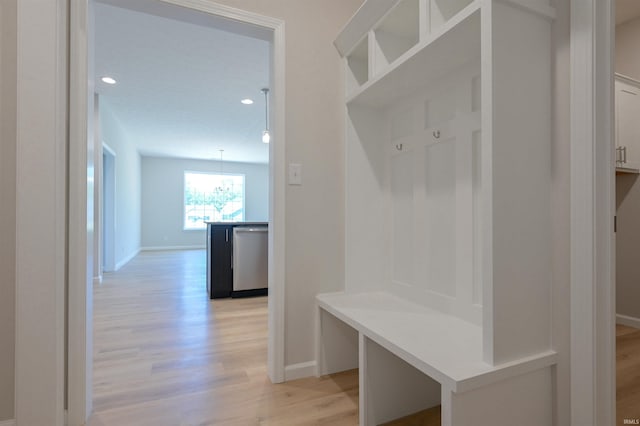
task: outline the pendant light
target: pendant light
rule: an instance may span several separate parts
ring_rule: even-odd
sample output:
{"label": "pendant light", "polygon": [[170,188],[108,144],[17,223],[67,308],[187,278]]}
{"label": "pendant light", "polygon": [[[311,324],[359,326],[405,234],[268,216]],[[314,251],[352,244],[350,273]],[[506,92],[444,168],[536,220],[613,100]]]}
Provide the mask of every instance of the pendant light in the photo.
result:
{"label": "pendant light", "polygon": [[264,95],[265,101],[265,129],[262,134],[262,142],[267,144],[270,143],[270,139],[271,139],[269,128],[268,113],[268,97],[269,89],[267,88],[260,89]]}
{"label": "pendant light", "polygon": [[[224,149],[219,149],[220,155],[220,171],[219,173],[222,177],[224,174],[224,170],[223,155]],[[227,189],[225,189],[221,183],[216,189],[217,192],[224,192],[229,190]]]}
{"label": "pendant light", "polygon": [[224,215],[223,211],[228,202],[233,198],[231,190],[227,187],[225,187],[224,176],[224,169],[223,154],[224,150],[220,148],[220,172],[219,170],[220,180],[218,186],[215,187],[211,198],[211,202],[216,211],[218,212],[219,218],[218,220],[224,221]]}

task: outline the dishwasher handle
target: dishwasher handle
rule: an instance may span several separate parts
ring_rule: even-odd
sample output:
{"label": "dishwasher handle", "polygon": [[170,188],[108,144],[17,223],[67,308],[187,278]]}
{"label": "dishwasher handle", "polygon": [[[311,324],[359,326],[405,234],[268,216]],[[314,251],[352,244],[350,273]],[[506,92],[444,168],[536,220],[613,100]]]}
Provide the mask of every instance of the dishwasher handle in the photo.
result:
{"label": "dishwasher handle", "polygon": [[240,233],[263,232],[267,232],[269,228],[263,227],[259,227],[251,228],[247,227],[239,228],[241,227],[237,227],[234,229],[234,233]]}

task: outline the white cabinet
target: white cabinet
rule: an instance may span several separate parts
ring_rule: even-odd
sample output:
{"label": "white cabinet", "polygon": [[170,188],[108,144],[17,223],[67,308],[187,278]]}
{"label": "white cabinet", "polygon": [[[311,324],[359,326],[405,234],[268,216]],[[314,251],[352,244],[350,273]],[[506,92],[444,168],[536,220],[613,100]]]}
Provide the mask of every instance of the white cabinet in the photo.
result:
{"label": "white cabinet", "polygon": [[[443,425],[500,424],[551,425],[552,366],[556,359],[551,347],[551,231],[550,220],[551,144],[551,25],[556,13],[547,0],[367,0],[334,42],[345,61],[346,74],[345,209],[345,287],[340,295],[319,295],[319,373],[338,371],[345,365],[332,365],[332,359],[359,360],[361,371],[361,424],[374,424],[405,414],[416,408],[412,398],[423,387],[440,390]],[[392,378],[396,369],[399,375],[425,374],[433,381],[416,380],[416,388],[399,389]],[[536,412],[536,417],[524,420],[504,412],[503,397],[521,412]],[[371,407],[387,397],[395,402],[382,414],[376,414]],[[336,318],[358,331],[354,334],[334,332]],[[384,358],[387,371],[383,378],[370,367]],[[521,388],[532,389],[524,397]]]}
{"label": "white cabinet", "polygon": [[620,75],[616,75],[615,82],[615,116],[616,130],[615,134],[616,138],[616,168],[640,170],[640,82],[631,79]]}

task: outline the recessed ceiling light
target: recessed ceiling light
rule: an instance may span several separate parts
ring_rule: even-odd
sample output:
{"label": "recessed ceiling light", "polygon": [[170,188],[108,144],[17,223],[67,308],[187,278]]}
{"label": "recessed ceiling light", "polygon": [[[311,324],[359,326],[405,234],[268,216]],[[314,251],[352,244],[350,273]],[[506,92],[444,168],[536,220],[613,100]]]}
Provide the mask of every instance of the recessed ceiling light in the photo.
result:
{"label": "recessed ceiling light", "polygon": [[245,99],[241,100],[241,103],[245,105],[250,105],[254,103],[255,102],[251,99]]}
{"label": "recessed ceiling light", "polygon": [[101,78],[101,81],[107,84],[113,85],[117,83],[117,82],[114,78],[106,76]]}

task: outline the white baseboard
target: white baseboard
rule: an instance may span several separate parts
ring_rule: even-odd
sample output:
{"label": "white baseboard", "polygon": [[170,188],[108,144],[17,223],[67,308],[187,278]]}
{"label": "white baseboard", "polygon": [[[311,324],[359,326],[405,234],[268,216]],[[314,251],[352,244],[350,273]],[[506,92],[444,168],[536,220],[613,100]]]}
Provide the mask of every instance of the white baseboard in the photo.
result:
{"label": "white baseboard", "polygon": [[178,246],[154,246],[142,247],[140,251],[161,251],[184,250],[193,250],[206,249],[206,245],[201,245]]}
{"label": "white baseboard", "polygon": [[618,314],[616,316],[616,323],[619,324],[628,326],[640,329],[640,318],[637,318],[629,316]]}
{"label": "white baseboard", "polygon": [[141,252],[140,248],[139,248],[135,250],[130,254],[119,262],[116,263],[115,267],[115,271],[119,270],[122,267],[129,262],[136,256]]}
{"label": "white baseboard", "polygon": [[0,421],[0,426],[16,426],[16,424],[15,420],[3,420],[5,421]]}
{"label": "white baseboard", "polygon": [[301,363],[285,366],[285,381],[295,380],[298,379],[315,376],[316,374],[316,361],[311,361],[307,362]]}

